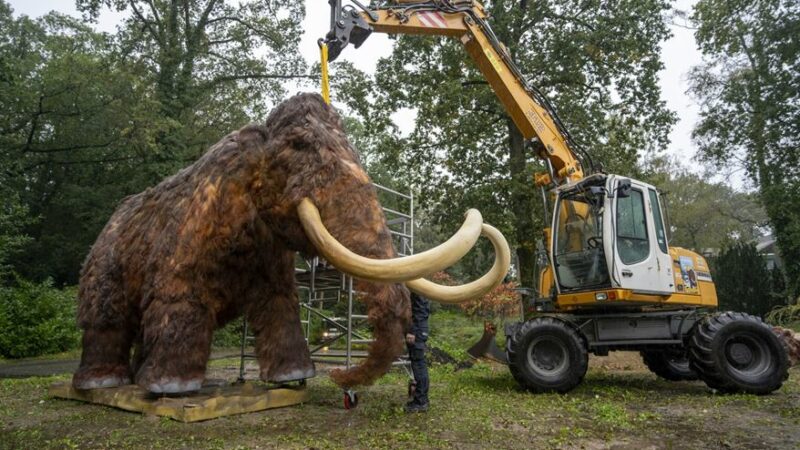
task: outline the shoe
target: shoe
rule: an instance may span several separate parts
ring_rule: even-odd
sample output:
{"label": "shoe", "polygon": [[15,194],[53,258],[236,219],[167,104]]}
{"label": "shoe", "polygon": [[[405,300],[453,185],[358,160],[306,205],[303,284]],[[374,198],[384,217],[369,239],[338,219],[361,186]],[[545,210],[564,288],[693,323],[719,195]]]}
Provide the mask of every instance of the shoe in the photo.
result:
{"label": "shoe", "polygon": [[421,404],[413,402],[409,402],[405,407],[405,413],[414,413],[427,412],[429,408],[429,404],[427,403]]}

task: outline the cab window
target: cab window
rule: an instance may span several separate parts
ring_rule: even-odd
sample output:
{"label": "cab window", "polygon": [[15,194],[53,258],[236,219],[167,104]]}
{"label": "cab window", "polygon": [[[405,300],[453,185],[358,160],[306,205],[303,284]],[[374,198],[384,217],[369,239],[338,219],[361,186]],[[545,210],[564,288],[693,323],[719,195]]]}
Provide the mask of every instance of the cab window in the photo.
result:
{"label": "cab window", "polygon": [[645,206],[643,193],[639,190],[633,189],[628,197],[618,198],[616,215],[617,229],[617,248],[621,261],[625,264],[632,264],[640,262],[646,259],[650,252],[645,215]]}
{"label": "cab window", "polygon": [[604,199],[604,194],[593,194],[589,191],[581,191],[560,197],[555,214],[557,219],[554,241],[555,245],[554,255],[557,280],[563,290],[576,290],[587,289],[610,284],[603,244],[602,218]]}
{"label": "cab window", "polygon": [[665,229],[662,217],[658,196],[655,190],[649,188],[650,203],[653,213],[654,222],[657,242],[660,249],[664,254],[668,253],[667,243]]}

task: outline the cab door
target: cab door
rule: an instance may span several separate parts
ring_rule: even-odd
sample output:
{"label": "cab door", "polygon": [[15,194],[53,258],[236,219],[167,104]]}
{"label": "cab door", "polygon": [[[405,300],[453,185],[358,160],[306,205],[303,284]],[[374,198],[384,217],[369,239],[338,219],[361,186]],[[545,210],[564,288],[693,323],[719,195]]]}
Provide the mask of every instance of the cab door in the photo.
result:
{"label": "cab door", "polygon": [[[613,250],[612,271],[620,287],[642,293],[655,294],[669,294],[674,292],[674,283],[663,218],[656,190],[653,187],[630,179],[631,187],[628,195],[615,195],[610,220],[613,222],[609,228]],[[618,177],[615,182],[618,187],[620,181]]]}

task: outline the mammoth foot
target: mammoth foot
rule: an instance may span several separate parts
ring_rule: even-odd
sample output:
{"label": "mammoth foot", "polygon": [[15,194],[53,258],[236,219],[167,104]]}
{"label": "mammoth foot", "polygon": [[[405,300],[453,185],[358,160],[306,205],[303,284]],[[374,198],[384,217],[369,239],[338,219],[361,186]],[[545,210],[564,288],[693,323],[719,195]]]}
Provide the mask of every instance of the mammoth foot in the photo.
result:
{"label": "mammoth foot", "polygon": [[156,394],[174,394],[192,392],[200,390],[203,383],[203,378],[188,379],[174,378],[170,378],[164,377],[155,382],[145,383],[147,384],[141,386],[150,392]]}
{"label": "mammoth foot", "polygon": [[75,389],[82,390],[87,390],[116,387],[126,385],[131,383],[131,379],[129,375],[129,371],[127,367],[119,366],[114,367],[98,367],[85,369],[81,368],[75,373],[72,380],[72,384]]}
{"label": "mammoth foot", "polygon": [[260,378],[264,381],[275,383],[281,383],[304,380],[309,378],[313,378],[316,374],[314,365],[311,362],[308,366],[301,368],[280,368],[273,370],[261,370]]}

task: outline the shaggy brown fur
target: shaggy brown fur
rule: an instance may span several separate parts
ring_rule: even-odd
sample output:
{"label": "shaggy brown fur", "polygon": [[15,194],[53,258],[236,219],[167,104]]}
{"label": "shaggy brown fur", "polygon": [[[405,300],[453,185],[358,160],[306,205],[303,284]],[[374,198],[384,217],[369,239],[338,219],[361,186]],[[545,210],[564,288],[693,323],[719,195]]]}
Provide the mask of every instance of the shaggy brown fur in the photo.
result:
{"label": "shaggy brown fur", "polygon": [[792,330],[780,327],[773,327],[773,330],[785,344],[787,351],[790,363],[793,366],[800,363],[800,333],[796,333]]}
{"label": "shaggy brown fur", "polygon": [[[84,264],[80,280],[78,322],[84,332],[81,364],[72,381],[75,386],[83,389],[119,385],[133,377],[136,383],[154,392],[182,392],[199,388],[204,376],[213,330],[244,313],[256,336],[256,351],[263,380],[283,381],[313,377],[313,365],[301,331],[294,277],[294,252],[310,255],[317,253],[304,234],[295,210],[301,198],[310,197],[319,209],[325,225],[335,237],[358,254],[375,258],[395,257],[387,226],[373,186],[346,138],[338,114],[316,94],[300,94],[276,107],[263,126],[250,125],[225,137],[195,163],[151,189],[124,200],[98,238]],[[332,374],[333,379],[343,387],[370,383],[389,369],[392,362],[403,350],[403,332],[410,318],[408,292],[403,285],[360,283],[376,340],[370,349],[368,358],[357,368]],[[136,348],[131,364],[131,346]]]}

